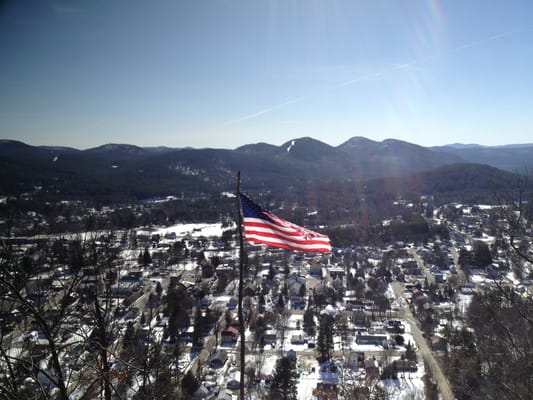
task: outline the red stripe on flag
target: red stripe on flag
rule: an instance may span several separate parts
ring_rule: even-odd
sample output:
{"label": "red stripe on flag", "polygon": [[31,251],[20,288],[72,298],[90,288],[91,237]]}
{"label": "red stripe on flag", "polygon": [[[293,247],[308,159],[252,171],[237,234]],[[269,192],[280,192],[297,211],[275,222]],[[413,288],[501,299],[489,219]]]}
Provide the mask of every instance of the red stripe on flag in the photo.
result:
{"label": "red stripe on flag", "polygon": [[247,240],[254,243],[265,244],[265,245],[307,252],[330,252],[331,248],[328,236],[317,233],[304,228],[299,231],[293,228],[289,228],[253,218],[244,218],[244,232]]}

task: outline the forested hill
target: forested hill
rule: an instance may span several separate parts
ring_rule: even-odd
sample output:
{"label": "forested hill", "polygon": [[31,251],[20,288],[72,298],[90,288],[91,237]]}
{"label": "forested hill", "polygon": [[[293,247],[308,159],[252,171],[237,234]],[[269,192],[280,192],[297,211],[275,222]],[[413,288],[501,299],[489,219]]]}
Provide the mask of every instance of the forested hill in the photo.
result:
{"label": "forested hill", "polygon": [[533,167],[533,144],[524,144],[500,146],[461,145],[455,144],[453,145],[434,147],[430,148],[433,150],[450,154],[472,163],[486,164],[501,169],[523,173],[529,168],[530,172]]}
{"label": "forested hill", "polygon": [[[311,138],[294,139],[280,146],[262,143],[243,146],[234,150],[151,147],[146,148],[124,144],[109,144],[86,150],[80,150],[64,147],[32,146],[16,141],[0,140],[0,194],[5,195],[37,192],[42,196],[52,198],[93,198],[105,203],[167,195],[190,198],[234,190],[236,170],[242,171],[242,186],[251,192],[285,192],[289,197],[320,196],[327,197],[324,188],[334,195],[341,191],[347,193],[376,192],[393,195],[404,195],[410,193],[462,195],[466,192],[492,193],[499,187],[508,187],[513,178],[510,174],[486,166],[466,164],[469,160],[448,149],[432,149],[396,140],[377,142],[357,137],[335,147]],[[533,150],[533,146],[511,147],[490,150],[501,156],[493,158],[510,160],[515,153],[514,170],[524,170],[527,162],[523,157]]]}

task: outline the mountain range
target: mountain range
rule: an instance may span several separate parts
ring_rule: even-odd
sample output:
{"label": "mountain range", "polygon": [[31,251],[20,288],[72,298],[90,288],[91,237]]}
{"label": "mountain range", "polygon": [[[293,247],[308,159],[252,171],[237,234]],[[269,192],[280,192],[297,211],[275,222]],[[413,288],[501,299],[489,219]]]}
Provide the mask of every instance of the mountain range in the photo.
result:
{"label": "mountain range", "polygon": [[360,137],[354,137],[336,147],[308,137],[291,140],[280,146],[263,143],[245,145],[233,150],[205,148],[140,147],[126,144],[108,144],[85,150],[63,147],[33,146],[14,140],[0,140],[0,194],[13,194],[40,190],[68,197],[141,198],[167,194],[196,195],[234,189],[236,171],[242,171],[242,185],[250,191],[284,190],[289,187],[297,188],[329,182],[350,182],[357,183],[394,178],[398,181],[415,176],[418,181],[434,171],[443,171],[475,169],[475,174],[496,177],[503,183],[510,180],[514,172],[522,173],[533,166],[533,144],[498,146],[462,145],[456,144],[437,147],[424,147],[399,140],[389,139],[379,142]]}

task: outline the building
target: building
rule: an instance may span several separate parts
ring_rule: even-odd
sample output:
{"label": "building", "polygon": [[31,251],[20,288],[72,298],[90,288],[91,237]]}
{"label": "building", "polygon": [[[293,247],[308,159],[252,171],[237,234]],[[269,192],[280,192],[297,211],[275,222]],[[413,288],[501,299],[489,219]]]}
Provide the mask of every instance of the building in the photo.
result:
{"label": "building", "polygon": [[387,336],[385,335],[368,335],[360,334],[356,336],[356,343],[360,345],[369,345],[382,346],[386,348],[388,347],[388,343]]}

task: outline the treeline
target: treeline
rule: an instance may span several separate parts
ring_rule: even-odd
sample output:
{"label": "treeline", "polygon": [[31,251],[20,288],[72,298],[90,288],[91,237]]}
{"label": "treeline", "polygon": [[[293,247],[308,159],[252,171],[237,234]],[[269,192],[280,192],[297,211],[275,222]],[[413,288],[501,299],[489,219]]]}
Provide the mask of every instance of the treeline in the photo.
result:
{"label": "treeline", "polygon": [[[0,216],[5,222],[0,228],[1,236],[30,236],[38,234],[70,233],[103,230],[126,230],[144,226],[155,225],[166,226],[179,223],[212,222],[234,223],[237,219],[236,198],[216,194],[204,198],[171,200],[159,202],[150,202],[112,208],[105,208],[100,204],[81,202],[59,202],[55,203],[41,202],[31,199],[9,199],[0,205]],[[430,228],[425,220],[419,214],[425,209],[421,206],[414,207],[416,211],[397,204],[385,210],[374,209],[372,217],[361,210],[353,210],[357,217],[345,211],[344,220],[338,212],[335,219],[325,220],[323,213],[308,214],[309,207],[303,205],[287,210],[288,202],[269,201],[261,196],[258,201],[263,203],[264,207],[273,206],[275,213],[296,223],[323,231],[329,235],[334,246],[347,247],[355,243],[376,245],[401,241],[426,241],[438,234],[442,237],[448,234],[444,227],[440,232],[435,232],[435,227]],[[385,213],[388,218],[395,217],[386,224],[381,223]]]}
{"label": "treeline", "polygon": [[405,220],[401,219],[385,224],[382,223],[370,225],[351,225],[328,229],[327,232],[334,247],[348,247],[357,244],[371,245],[380,246],[384,244],[393,244],[397,242],[426,242],[431,240],[437,235],[442,238],[447,238],[449,234],[445,227],[430,227],[425,219],[416,214],[412,214]]}
{"label": "treeline", "polygon": [[489,292],[475,294],[468,309],[467,324],[473,328],[457,328],[447,327],[444,332],[444,339],[447,345],[444,357],[444,365],[455,395],[458,400],[474,399],[511,399],[524,400],[533,398],[533,366],[532,362],[533,346],[533,303],[530,298],[521,296],[512,289],[498,286]]}
{"label": "treeline", "polygon": [[29,236],[41,234],[71,233],[101,230],[120,230],[152,225],[170,225],[179,223],[222,222],[236,220],[236,207],[235,198],[230,198],[218,194],[202,197],[179,200],[173,200],[120,205],[108,207],[94,201],[69,201],[47,202],[39,201],[34,198],[9,198],[0,204],[0,236]]}

